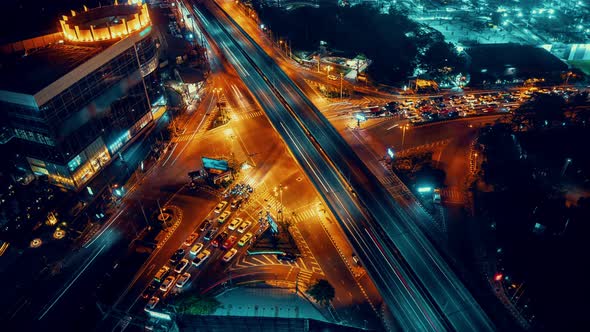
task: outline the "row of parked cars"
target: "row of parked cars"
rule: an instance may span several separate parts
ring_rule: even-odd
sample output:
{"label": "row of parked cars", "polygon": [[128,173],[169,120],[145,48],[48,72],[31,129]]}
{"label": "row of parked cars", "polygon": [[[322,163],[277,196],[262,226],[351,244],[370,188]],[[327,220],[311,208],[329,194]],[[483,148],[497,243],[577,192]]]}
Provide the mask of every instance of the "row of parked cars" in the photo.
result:
{"label": "row of parked cars", "polygon": [[[228,263],[238,252],[238,247],[243,247],[250,243],[254,236],[252,232],[247,232],[252,225],[251,221],[236,217],[231,220],[224,230],[224,224],[243,202],[242,194],[254,191],[249,187],[243,187],[244,191],[232,189],[233,194],[228,197],[233,198],[230,203],[224,200],[217,204],[213,211],[213,218],[204,220],[196,231],[192,233],[186,238],[181,247],[169,258],[169,264],[162,266],[157,272],[152,282],[143,295],[144,299],[150,298],[145,307],[146,311],[153,310],[161,299],[154,294],[161,292],[160,297],[166,296],[171,289],[175,287],[179,289],[183,288],[191,278],[191,274],[188,272],[191,266],[200,267],[212,254],[213,248],[222,248],[226,251],[221,260]],[[200,241],[200,235],[204,235]],[[206,246],[210,241],[210,247]]]}
{"label": "row of parked cars", "polygon": [[562,88],[542,89],[534,87],[526,89],[519,89],[507,91],[502,91],[478,94],[456,94],[441,96],[436,96],[420,99],[409,99],[402,101],[393,101],[381,106],[372,106],[363,110],[364,113],[374,116],[382,116],[399,115],[406,118],[413,124],[418,124],[433,121],[491,113],[499,113],[511,111],[525,101],[529,99],[536,93],[553,93],[563,95],[566,99],[573,94],[579,93],[578,89],[568,87]]}

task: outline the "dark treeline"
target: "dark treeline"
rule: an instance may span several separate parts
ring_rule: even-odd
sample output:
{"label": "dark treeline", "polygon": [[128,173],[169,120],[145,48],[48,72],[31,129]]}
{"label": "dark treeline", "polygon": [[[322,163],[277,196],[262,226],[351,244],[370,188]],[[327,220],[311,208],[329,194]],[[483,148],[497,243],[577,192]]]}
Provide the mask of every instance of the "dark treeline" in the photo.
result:
{"label": "dark treeline", "polygon": [[369,68],[369,73],[372,79],[386,83],[395,83],[404,82],[408,76],[412,75],[417,66],[428,71],[433,77],[451,67],[453,71],[461,69],[463,63],[452,45],[445,42],[443,36],[409,19],[405,13],[392,10],[387,14],[381,14],[377,9],[367,5],[361,5],[352,7],[324,6],[317,8],[305,7],[287,11],[274,7],[267,7],[258,2],[256,9],[262,21],[270,27],[274,34],[290,40],[294,49],[309,50],[317,50],[321,41],[327,41],[329,49],[352,53],[362,53],[374,62]]}

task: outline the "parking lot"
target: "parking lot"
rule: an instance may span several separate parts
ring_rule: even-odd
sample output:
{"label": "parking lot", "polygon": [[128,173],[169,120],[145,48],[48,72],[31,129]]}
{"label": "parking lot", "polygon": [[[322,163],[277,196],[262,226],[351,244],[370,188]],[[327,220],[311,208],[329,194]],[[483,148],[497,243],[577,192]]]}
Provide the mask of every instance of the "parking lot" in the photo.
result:
{"label": "parking lot", "polygon": [[422,98],[408,99],[401,101],[393,101],[381,106],[372,106],[361,109],[360,113],[366,118],[397,116],[403,119],[407,119],[411,124],[416,125],[437,121],[441,121],[464,117],[500,113],[509,113],[536,94],[542,93],[547,94],[560,94],[566,99],[580,91],[574,88],[562,88],[542,89],[533,87],[531,88],[475,94],[454,94],[442,96],[433,96]]}

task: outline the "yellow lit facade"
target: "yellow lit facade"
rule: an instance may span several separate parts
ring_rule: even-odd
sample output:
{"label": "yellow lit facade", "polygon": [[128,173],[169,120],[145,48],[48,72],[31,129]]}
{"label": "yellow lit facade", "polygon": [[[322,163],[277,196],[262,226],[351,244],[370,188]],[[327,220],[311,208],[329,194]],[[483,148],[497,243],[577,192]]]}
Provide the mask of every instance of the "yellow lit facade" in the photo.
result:
{"label": "yellow lit facade", "polygon": [[[60,24],[64,37],[69,41],[74,42],[84,43],[106,41],[119,39],[150,25],[151,25],[148,9],[146,4],[141,4],[139,1],[135,4],[126,4],[120,5],[116,2],[111,6],[102,7],[91,9],[84,7],[83,13],[78,13],[72,10],[70,16],[63,15]],[[111,21],[101,17],[102,12],[107,17],[115,17]]]}

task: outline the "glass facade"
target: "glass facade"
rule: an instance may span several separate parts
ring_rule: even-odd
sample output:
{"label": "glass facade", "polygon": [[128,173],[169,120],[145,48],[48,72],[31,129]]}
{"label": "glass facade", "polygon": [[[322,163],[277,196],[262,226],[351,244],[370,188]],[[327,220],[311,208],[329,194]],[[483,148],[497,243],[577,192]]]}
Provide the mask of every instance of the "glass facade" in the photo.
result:
{"label": "glass facade", "polygon": [[33,171],[39,174],[46,174],[54,183],[77,190],[110,160],[111,156],[152,120],[150,97],[157,99],[162,92],[155,70],[157,66],[157,47],[151,36],[147,36],[103,65],[59,93],[45,103],[36,107],[1,102],[0,107],[6,111],[9,121]]}

